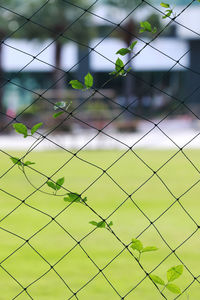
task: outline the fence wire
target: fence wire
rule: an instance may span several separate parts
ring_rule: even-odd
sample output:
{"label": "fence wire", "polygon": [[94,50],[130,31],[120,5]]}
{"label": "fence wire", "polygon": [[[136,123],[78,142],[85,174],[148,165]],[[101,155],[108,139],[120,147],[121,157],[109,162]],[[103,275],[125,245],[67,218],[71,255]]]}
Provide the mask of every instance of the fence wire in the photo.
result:
{"label": "fence wire", "polygon": [[[57,84],[68,76],[72,79],[72,71],[85,59],[94,53],[115,66],[115,62],[98,51],[98,47],[118,29],[143,43],[143,47],[138,52],[134,53],[126,65],[134,61],[147,48],[151,48],[159,54],[171,60],[172,66],[153,83],[133,70],[127,75],[143,84],[148,92],[156,91],[169,98],[171,106],[157,121],[144,112],[135,110],[135,105],[139,100],[138,96],[131,100],[128,104],[120,103],[113,97],[106,94],[104,89],[116,80],[116,76],[111,76],[99,87],[92,87],[91,92],[69,110],[64,118],[56,120],[56,125],[44,132],[38,131],[35,140],[25,153],[20,158],[20,162],[42,144],[46,142],[65,153],[68,158],[61,162],[58,157],[58,166],[53,172],[46,171],[31,165],[27,166],[28,171],[24,175],[32,187],[24,197],[17,196],[14,191],[15,179],[13,172],[18,165],[14,164],[2,171],[1,177],[1,199],[7,197],[15,203],[10,211],[5,210],[3,200],[1,208],[4,213],[0,221],[0,228],[8,241],[14,237],[15,241],[14,246],[2,252],[0,264],[3,279],[6,274],[11,286],[15,282],[15,289],[10,299],[43,299],[42,296],[55,285],[62,283],[61,295],[48,296],[48,299],[98,299],[98,295],[103,299],[136,299],[143,298],[141,291],[147,289],[149,294],[154,293],[156,299],[164,298],[171,299],[172,295],[162,289],[149,277],[160,270],[164,273],[172,258],[172,263],[184,265],[184,274],[187,278],[180,294],[176,294],[173,299],[184,298],[192,287],[200,283],[199,275],[193,272],[193,267],[183,257],[180,250],[186,247],[193,238],[198,236],[200,225],[189,209],[184,205],[182,200],[199,185],[200,180],[199,175],[200,171],[197,163],[186,150],[187,146],[200,136],[198,132],[182,146],[168,134],[162,126],[163,122],[178,111],[182,109],[195,119],[199,120],[198,113],[190,106],[190,98],[199,91],[200,86],[195,86],[185,97],[179,97],[161,88],[159,83],[178,66],[198,76],[200,72],[182,64],[182,59],[190,53],[190,48],[177,60],[156,47],[153,42],[161,37],[170,25],[174,24],[191,32],[198,38],[200,34],[176,19],[194,5],[195,0],[190,2],[180,10],[176,16],[168,17],[166,24],[148,41],[141,36],[128,30],[125,24],[144,4],[146,10],[150,9],[161,17],[166,14],[161,9],[146,1],[142,1],[127,10],[127,14],[119,23],[95,13],[95,7],[102,4],[100,0],[96,0],[87,7],[66,0],[54,1],[54,6],[62,4],[65,10],[69,6],[79,9],[80,13],[74,20],[63,29],[53,32],[46,24],[34,22],[34,17],[51,4],[50,0],[41,4],[28,16],[13,10],[5,5],[0,5],[1,10],[12,14],[20,19],[21,25],[1,40],[1,44],[6,49],[11,49],[30,57],[30,61],[23,66],[20,70],[10,75],[4,73],[1,79],[1,91],[9,84],[32,94],[35,99],[14,117],[10,116],[4,111],[0,111],[3,122],[0,130],[2,134],[12,127],[13,123],[20,122],[27,111],[36,105],[44,104],[52,110],[55,104],[55,100],[46,96]],[[55,178],[75,160],[77,165],[77,170],[83,166],[94,171],[89,184],[80,191],[80,197],[85,197],[102,179],[110,181],[110,189],[115,189],[120,193],[120,198],[106,216],[88,195],[88,201],[84,203],[84,215],[103,222],[108,230],[90,226],[85,233],[78,234],[68,222],[69,214],[76,216],[75,203],[72,202],[56,209],[54,204],[51,210],[45,209],[43,201],[40,206],[40,198],[45,197],[47,208],[50,195],[46,188],[47,180],[56,183]],[[42,53],[60,39],[72,42],[88,49],[88,53],[66,71],[39,58]],[[54,34],[54,38],[36,55],[9,44],[8,39],[14,36],[25,26],[31,24]],[[18,75],[27,69],[35,61],[60,71],[59,78],[42,91],[29,88],[15,81]],[[156,169],[152,165],[136,147],[147,137],[156,130],[174,145],[176,151],[170,153]],[[92,47],[87,43],[69,37],[68,33],[80,20],[88,16],[107,22],[110,26],[108,32]],[[179,194],[175,193],[173,189],[164,176],[166,168],[181,154],[189,166],[198,174],[196,179]],[[136,200],[138,193],[150,184],[154,189],[153,180],[157,180],[169,197],[170,203],[155,216],[146,212],[142,203]],[[75,151],[67,148],[57,141],[52,134],[56,132],[66,123],[73,122],[93,131],[92,135]],[[148,267],[148,261],[138,260],[137,256],[131,248],[131,240],[133,232],[137,232],[134,237],[140,240],[152,234],[164,248],[162,259],[159,258],[155,264]],[[124,150],[113,156],[112,163],[105,167],[105,163],[99,164],[81,154],[100,136],[121,146]],[[127,115],[131,118],[146,122],[149,126],[145,133],[131,144],[127,143],[112,131],[107,130],[123,116]],[[142,181],[135,184],[131,191],[126,189],[112,172],[113,169],[120,173],[120,165],[126,157],[134,158],[148,174]],[[94,96],[102,98],[111,107],[115,107],[115,113],[100,127],[82,117],[82,109],[93,101]],[[163,227],[172,226],[166,222],[167,214],[174,208],[177,214],[184,214],[184,221],[194,228],[187,233],[175,247],[165,236]],[[52,233],[52,244],[57,243],[56,234],[57,230],[61,231],[63,242],[67,250],[62,253],[58,259],[48,259],[49,253],[53,258],[52,245],[48,244],[45,252],[40,250],[41,237],[38,244],[34,242],[34,238],[45,232],[50,226]],[[105,243],[112,239],[116,249],[109,249],[112,255],[108,255],[106,263],[101,264],[95,259],[94,250],[98,246],[98,234],[105,235]],[[129,228],[120,223],[120,213],[125,206],[131,203],[133,211],[132,218],[138,213],[141,217],[141,223],[145,226],[138,225],[139,229]],[[15,230],[16,222],[22,208],[27,209],[26,222],[29,229],[29,210],[35,213],[35,223],[32,228],[30,234],[20,234]],[[35,263],[44,264],[45,271],[38,273],[37,269],[31,270],[30,279],[26,268],[28,264],[26,253],[29,249],[35,254]],[[59,268],[69,256],[69,272],[78,278],[83,268],[85,276],[80,282],[76,280],[76,288],[69,277]],[[95,284],[99,278],[103,280],[103,287],[91,296],[87,294],[88,288],[91,284]],[[125,268],[126,272],[131,274],[131,267],[137,275],[134,279],[130,277],[123,288],[123,276],[119,272],[120,268]],[[75,255],[75,260],[78,250],[89,263],[88,271],[84,259],[79,261],[77,255],[77,264],[70,267],[71,255]],[[28,278],[25,285],[16,274],[19,264],[21,269]],[[31,181],[28,175],[29,172],[40,178],[38,185]],[[2,148],[1,152],[5,160],[12,158],[12,154]],[[120,261],[120,267],[114,277],[110,270],[111,266],[115,270],[117,261]],[[124,231],[130,231],[130,243],[122,236]],[[64,194],[75,192],[63,185],[61,190]],[[96,244],[88,250],[87,241],[92,238]],[[44,220],[41,226],[37,227],[37,218],[40,214]],[[114,216],[119,223],[110,227],[110,222]],[[123,263],[124,255],[127,255],[130,266]],[[6,221],[13,217],[12,226],[6,226]],[[179,237],[178,224],[176,228],[171,228]],[[109,296],[101,295],[104,287]],[[63,195],[54,195],[57,202]],[[53,282],[49,276],[52,272],[55,276]],[[103,244],[104,238],[100,235],[99,240]],[[38,199],[36,203],[32,200],[34,196]],[[44,283],[37,289],[39,281]],[[3,188],[6,180],[8,188]],[[83,227],[81,218],[79,227]],[[43,278],[47,278],[47,283],[43,282]],[[27,128],[32,128],[27,121]],[[3,294],[1,299],[8,299]],[[140,294],[136,293],[141,286]],[[21,264],[16,263],[17,257]],[[8,282],[6,287],[10,289]],[[178,218],[175,213],[174,219]]]}

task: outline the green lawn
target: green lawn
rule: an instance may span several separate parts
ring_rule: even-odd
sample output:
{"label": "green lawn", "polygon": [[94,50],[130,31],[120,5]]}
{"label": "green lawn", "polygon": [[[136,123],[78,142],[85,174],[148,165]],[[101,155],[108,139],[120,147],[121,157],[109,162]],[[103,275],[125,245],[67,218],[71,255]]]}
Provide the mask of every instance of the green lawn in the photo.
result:
{"label": "green lawn", "polygon": [[[22,173],[12,163],[6,154],[0,154],[1,168],[1,187],[0,232],[1,244],[0,259],[2,268],[0,268],[0,300],[13,299],[22,289],[20,283],[24,287],[28,286],[27,291],[34,300],[60,300],[70,298],[78,290],[77,297],[71,299],[90,300],[108,300],[120,299],[128,293],[125,299],[136,299],[153,300],[162,299],[160,294],[148,278],[144,279],[145,275],[136,261],[117,239],[115,235],[126,244],[130,243],[132,239],[140,235],[139,239],[147,246],[153,245],[159,247],[158,251],[142,254],[141,263],[145,270],[149,272],[157,268],[153,273],[165,278],[165,273],[170,267],[180,264],[181,259],[190,271],[185,268],[182,276],[174,282],[184,290],[193,280],[192,274],[197,277],[200,273],[200,234],[195,223],[200,224],[200,207],[199,200],[200,184],[190,187],[200,179],[198,169],[200,169],[200,151],[196,150],[185,151],[188,159],[181,153],[177,154],[173,159],[168,160],[174,155],[175,151],[153,151],[137,150],[136,155],[130,151],[124,155],[124,151],[82,151],[75,157],[66,152],[34,152],[26,158],[35,162],[33,166],[38,172],[27,169],[28,176],[33,184],[37,187],[45,183],[47,179],[43,174],[50,177],[59,169],[53,177],[55,181],[61,177],[65,177],[64,187],[71,191],[81,193],[88,198],[87,202],[91,209],[83,205],[74,203],[68,207],[62,196],[58,197],[45,194],[35,190],[25,179]],[[114,235],[106,229],[97,229],[92,232],[95,227],[89,224],[90,220],[100,221],[97,214],[113,222]],[[200,293],[199,282],[195,282],[179,299],[198,300]],[[16,299],[22,300],[31,299],[24,291]],[[166,299],[173,299],[177,296],[165,290]],[[163,212],[180,196],[180,203],[176,202],[163,215]],[[42,191],[51,192],[50,188],[44,185]],[[24,153],[10,153],[10,155],[20,157]],[[157,176],[152,172],[164,165],[159,171]],[[176,250],[177,257],[173,254],[168,246]],[[98,274],[98,268],[103,269],[103,274]],[[56,222],[51,220],[58,214]],[[132,200],[126,197],[132,193]],[[157,222],[150,226],[150,220]],[[81,244],[77,245],[76,241],[81,240]],[[54,270],[49,267],[55,264]],[[136,286],[133,292],[128,292]],[[26,199],[25,204],[20,201]],[[197,169],[192,166],[191,162],[195,165]],[[103,173],[102,168],[108,171]],[[29,244],[24,241],[29,239]],[[142,280],[141,284],[137,285]]]}

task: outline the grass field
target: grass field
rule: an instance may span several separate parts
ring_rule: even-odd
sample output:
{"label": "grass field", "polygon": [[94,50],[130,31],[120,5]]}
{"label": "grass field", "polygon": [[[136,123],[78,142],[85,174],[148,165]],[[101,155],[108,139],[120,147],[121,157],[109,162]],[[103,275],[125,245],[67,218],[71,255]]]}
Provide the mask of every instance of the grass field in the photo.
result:
{"label": "grass field", "polygon": [[[61,177],[65,177],[64,187],[71,191],[81,193],[88,198],[87,203],[94,211],[83,205],[75,203],[66,208],[68,204],[63,201],[63,197],[57,197],[37,192],[28,184],[23,175],[16,166],[10,169],[13,165],[6,153],[0,155],[1,167],[1,183],[0,236],[1,244],[0,259],[1,263],[0,274],[0,300],[12,299],[22,291],[20,284],[24,287],[28,286],[27,291],[34,300],[68,299],[73,295],[70,289],[74,292],[78,291],[76,299],[87,300],[108,300],[121,299],[124,295],[127,300],[135,299],[154,300],[163,298],[148,278],[144,279],[141,284],[137,285],[145,276],[135,260],[116,238],[112,233],[105,229],[97,229],[91,232],[95,228],[88,222],[92,220],[100,221],[95,211],[104,218],[110,216],[107,221],[113,221],[113,231],[125,244],[129,244],[132,239],[140,235],[139,239],[147,246],[152,245],[157,246],[160,250],[142,255],[141,264],[149,272],[158,267],[153,273],[164,278],[167,270],[171,267],[181,263],[175,254],[171,254],[169,246],[176,251],[177,256],[183,261],[186,267],[182,276],[175,282],[184,290],[193,280],[193,275],[198,277],[200,273],[200,234],[195,223],[200,224],[200,206],[199,202],[200,184],[190,187],[200,179],[200,151],[196,150],[184,151],[190,161],[181,152],[169,160],[174,155],[175,151],[157,151],[137,150],[137,155],[147,164],[149,168],[130,151],[123,156],[124,151],[82,151],[75,157],[66,152],[34,152],[26,158],[35,162],[33,166],[39,173],[28,169],[27,173],[33,184],[38,187],[48,179],[42,175],[51,176],[62,166],[59,172],[52,177],[55,181]],[[200,299],[200,285],[196,280],[187,291],[178,299],[195,300]],[[31,298],[23,291],[16,299],[23,300]],[[173,299],[177,296],[165,290],[166,299]],[[161,217],[161,214],[180,196],[180,205],[177,201]],[[57,223],[50,218],[65,209],[56,219]],[[24,153],[10,153],[10,155],[20,157]],[[158,172],[159,177],[152,172],[164,165]],[[50,193],[50,188],[45,185],[42,189]],[[102,269],[107,265],[102,274],[98,273],[98,268]],[[155,227],[148,225],[156,219]],[[79,246],[74,240],[82,240]],[[116,290],[104,278],[103,273]],[[132,193],[132,200],[126,197]],[[103,173],[102,169],[107,169],[107,173]],[[49,267],[55,264],[54,270]],[[117,160],[113,167],[108,168]],[[20,201],[26,199],[25,204]],[[24,242],[29,239],[29,244]],[[11,274],[17,281],[10,277]],[[196,170],[191,162],[197,167]],[[128,292],[137,286],[133,291]]]}

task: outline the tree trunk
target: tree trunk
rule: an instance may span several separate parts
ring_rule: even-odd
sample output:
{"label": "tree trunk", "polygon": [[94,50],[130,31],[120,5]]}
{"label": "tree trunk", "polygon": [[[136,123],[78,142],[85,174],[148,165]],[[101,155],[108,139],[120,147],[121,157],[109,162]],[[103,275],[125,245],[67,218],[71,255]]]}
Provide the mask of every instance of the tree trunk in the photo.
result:
{"label": "tree trunk", "polygon": [[[127,106],[130,104],[133,99],[132,98],[134,94],[134,77],[132,76],[128,73],[124,81],[124,87],[125,105]],[[121,34],[122,40],[126,43],[126,47],[128,48],[133,40],[133,35],[135,35],[135,24],[133,20],[131,19],[126,23],[125,28],[128,31],[122,31]],[[128,69],[131,65],[131,58],[133,54],[132,53],[128,53],[127,63],[128,62],[130,62],[126,65],[126,69]],[[125,115],[126,117],[126,119],[132,119],[133,117],[134,116],[127,112]],[[130,109],[131,111],[131,106]]]}
{"label": "tree trunk", "polygon": [[3,82],[4,84],[3,73],[2,58],[2,54],[3,46],[1,42],[0,45],[0,132],[1,130],[5,124],[5,119],[6,119],[4,114],[3,107]]}
{"label": "tree trunk", "polygon": [[56,99],[57,100],[61,100],[61,90],[63,90],[66,85],[66,77],[65,72],[61,70],[61,62],[62,48],[62,44],[57,40],[55,43],[55,61],[54,66],[55,64],[55,68],[53,71],[53,85],[54,83],[53,89],[55,90],[55,94],[54,95]]}
{"label": "tree trunk", "polygon": [[[134,89],[133,84],[134,82],[133,77],[129,72],[126,76],[124,83],[125,85],[125,99],[126,99],[125,103],[127,103],[124,105],[128,106],[131,103],[132,99],[131,99],[133,95],[133,87]],[[126,65],[126,69],[129,69],[127,68],[131,67],[131,61],[132,53],[128,53],[128,57],[127,61],[130,62]],[[128,44],[127,47],[129,46]]]}
{"label": "tree trunk", "polygon": [[84,77],[89,71],[89,59],[90,57],[89,52],[89,48],[87,47],[83,47],[79,45],[78,48],[78,60],[80,63],[78,64],[77,73],[77,77],[82,83]]}

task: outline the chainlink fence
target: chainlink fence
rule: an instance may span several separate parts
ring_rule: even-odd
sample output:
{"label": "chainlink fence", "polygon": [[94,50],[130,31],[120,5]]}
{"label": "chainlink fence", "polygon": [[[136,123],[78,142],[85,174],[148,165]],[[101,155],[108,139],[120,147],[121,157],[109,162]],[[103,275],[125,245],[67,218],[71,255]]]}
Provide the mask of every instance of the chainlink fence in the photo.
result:
{"label": "chainlink fence", "polygon": [[[1,218],[0,222],[2,250],[0,266],[2,287],[1,299],[179,299],[197,299],[199,287],[198,257],[199,241],[198,205],[199,171],[198,151],[192,152],[186,148],[199,138],[198,128],[193,136],[180,145],[163,124],[181,112],[198,121],[198,106],[191,105],[191,98],[198,94],[199,84],[190,87],[186,94],[183,86],[177,87],[179,93],[173,94],[161,85],[163,78],[167,78],[177,67],[198,79],[199,71],[181,62],[192,52],[189,48],[176,60],[155,44],[172,25],[190,32],[198,39],[199,33],[190,28],[190,24],[182,24],[178,18],[192,8],[198,9],[197,1],[190,1],[174,14],[167,16],[166,21],[154,34],[148,33],[147,38],[135,31],[130,31],[126,24],[141,9],[150,10],[161,18],[166,16],[165,9],[170,9],[165,2],[165,7],[142,1],[127,5],[126,14],[118,24],[112,19],[96,14],[95,8],[103,5],[100,0],[93,1],[87,6],[64,0],[53,1],[37,2],[37,8],[30,11],[28,16],[6,4],[0,4],[1,13],[8,13],[13,18],[17,17],[20,25],[0,40],[4,50],[11,49],[30,59],[22,68],[13,74],[4,73],[1,79],[1,91],[9,85],[32,94],[33,100],[14,116],[7,114],[2,108],[1,115],[1,134],[7,133],[10,140],[14,137],[13,123],[25,124],[29,131],[36,122],[44,122],[45,131],[40,128],[26,139],[18,134],[18,142],[25,145],[26,150],[18,156],[1,147]],[[126,62],[125,67],[133,63],[133,68],[125,76],[107,75],[99,86],[94,85],[88,90],[74,90],[66,82],[77,79],[73,72],[82,62],[95,53],[103,61],[112,63],[114,71],[117,63],[98,51],[98,47],[117,31],[128,35],[130,40],[137,40],[143,44],[138,51],[134,50]],[[41,59],[40,55],[59,40],[71,41],[87,50],[86,54],[67,71],[57,67]],[[148,106],[140,107],[140,96],[129,98],[128,102],[116,100],[117,90],[108,88],[116,81],[119,85],[123,82],[133,82],[150,95],[155,92],[168,99],[167,105],[156,114]],[[38,30],[50,32],[55,36],[36,56],[14,45],[9,43],[9,38],[15,37],[23,28],[34,25]],[[25,71],[35,61],[57,70],[59,75],[48,88],[39,90],[30,88],[16,81],[17,76]],[[134,61],[148,49],[155,51],[159,57],[167,57],[172,66],[163,72],[153,81],[134,71]],[[105,21],[110,26],[94,46],[72,38],[69,33],[83,18]],[[37,23],[34,18],[50,5],[56,7],[61,5],[65,9],[76,8],[78,11],[68,25],[54,32],[46,24],[44,19]],[[155,131],[173,146],[173,150],[158,152],[138,149],[144,140],[150,143]],[[181,275],[180,284],[174,286],[168,271],[168,284],[164,278],[166,271],[178,266],[181,274],[175,274],[175,280]],[[60,129],[70,131],[72,125],[80,130],[78,134],[71,132],[72,144],[69,148],[63,144],[65,136]],[[147,125],[142,134],[132,136],[116,130],[136,130],[140,121]],[[101,149],[107,148],[111,145],[118,150],[102,151],[92,151],[97,140]],[[72,104],[66,110],[57,104],[58,98]],[[43,145],[47,145],[45,149],[60,150],[49,152],[32,152]],[[58,82],[65,80],[67,89],[57,90]],[[62,113],[54,119],[52,116],[56,104]],[[31,108],[34,112],[34,119],[25,113]],[[178,135],[184,134],[184,127],[179,129]],[[189,174],[185,182],[182,177],[185,172]],[[150,248],[145,252],[142,243]],[[9,292],[5,296],[4,285]],[[192,296],[193,287],[197,296]],[[83,83],[83,78],[78,78]],[[165,281],[164,285],[160,277]]]}

